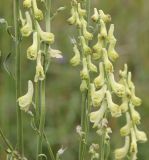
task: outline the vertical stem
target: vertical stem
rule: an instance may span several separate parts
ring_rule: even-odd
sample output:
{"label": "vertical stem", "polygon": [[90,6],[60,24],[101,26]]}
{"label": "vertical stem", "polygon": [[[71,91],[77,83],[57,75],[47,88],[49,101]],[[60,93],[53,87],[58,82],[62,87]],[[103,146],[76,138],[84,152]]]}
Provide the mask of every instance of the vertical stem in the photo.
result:
{"label": "vertical stem", "polygon": [[[15,83],[16,87],[16,102],[19,96],[20,98],[21,86],[21,82],[20,78],[21,80],[20,71],[20,37],[19,33],[20,35],[19,28],[19,17],[20,1],[18,0],[14,0],[14,19],[15,35],[15,54],[16,58],[15,67],[16,85]],[[24,150],[23,147],[23,126],[22,115],[22,111],[21,111],[19,106],[17,102],[16,104],[17,112],[17,148],[19,152],[21,155],[22,157],[23,155]]]}
{"label": "vertical stem", "polygon": [[[39,136],[38,143],[37,160],[42,160],[42,157],[39,157],[38,155],[42,153],[42,147],[44,135],[45,118],[45,92],[46,76],[46,70],[45,72],[46,66],[47,57],[48,51],[47,53],[49,45],[45,44],[45,54],[43,58],[43,66],[45,73],[45,81],[44,79],[41,83],[41,89],[40,87],[41,93],[41,110],[40,117],[39,132],[40,132]],[[46,32],[50,32],[51,30],[50,16],[51,0],[47,0],[46,3],[47,10],[46,13],[46,17],[45,21],[46,25]]]}

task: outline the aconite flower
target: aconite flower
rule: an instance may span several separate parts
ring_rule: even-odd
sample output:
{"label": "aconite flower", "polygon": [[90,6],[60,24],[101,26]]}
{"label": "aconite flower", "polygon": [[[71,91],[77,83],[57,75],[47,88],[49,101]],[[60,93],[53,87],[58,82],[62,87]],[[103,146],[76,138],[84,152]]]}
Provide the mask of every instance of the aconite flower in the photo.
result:
{"label": "aconite flower", "polygon": [[122,97],[125,93],[125,87],[121,84],[120,84],[115,81],[113,73],[109,73],[109,81],[111,85],[112,89],[117,96]]}
{"label": "aconite flower", "polygon": [[83,24],[83,36],[84,36],[86,40],[92,40],[93,36],[93,34],[87,31],[87,29],[86,25]]}
{"label": "aconite flower", "polygon": [[90,53],[92,52],[90,48],[87,44],[84,37],[82,36],[80,36],[80,39],[85,56],[86,55],[92,54]]}
{"label": "aconite flower", "polygon": [[100,34],[98,34],[98,39],[97,43],[93,46],[93,52],[92,56],[93,54],[93,59],[96,60],[100,59],[102,56],[102,50],[103,44],[103,40]]}
{"label": "aconite flower", "polygon": [[138,150],[137,145],[137,141],[134,129],[132,127],[131,132],[131,139],[130,152],[133,153],[137,154]]}
{"label": "aconite flower", "polygon": [[43,14],[41,10],[39,9],[38,9],[36,0],[32,0],[33,4],[33,9],[34,15],[37,21],[38,20],[42,20],[43,18]]}
{"label": "aconite flower", "polygon": [[26,112],[29,111],[29,108],[32,102],[33,93],[34,91],[33,84],[31,80],[29,80],[28,83],[28,89],[27,93],[23,96],[19,97],[17,101],[18,101],[21,111],[22,110]]}
{"label": "aconite flower", "polygon": [[91,56],[89,54],[87,57],[88,66],[89,70],[93,72],[97,72],[97,68],[96,65],[93,64],[91,60]]}
{"label": "aconite flower", "polygon": [[89,114],[91,124],[92,123],[94,123],[93,128],[97,127],[100,122],[103,118],[107,108],[107,106],[106,102],[103,102],[100,108],[98,109],[100,110],[94,111]]}
{"label": "aconite flower", "polygon": [[81,4],[79,2],[78,5],[78,12],[80,16],[85,16],[86,14],[86,10],[81,8]]}
{"label": "aconite flower", "polygon": [[108,55],[110,59],[110,60],[115,61],[119,56],[115,49],[115,47],[116,41],[114,40],[115,41],[111,41],[108,48]]}
{"label": "aconite flower", "polygon": [[130,143],[130,139],[128,135],[126,138],[125,136],[125,143],[123,147],[118,149],[116,149],[114,153],[115,153],[115,158],[116,160],[120,160],[126,157],[126,156],[128,152]]}
{"label": "aconite flower", "polygon": [[105,67],[106,72],[109,72],[107,73],[112,72],[113,72],[113,66],[109,59],[108,58],[107,51],[104,47],[102,50],[103,54],[103,59]]}
{"label": "aconite flower", "polygon": [[97,22],[99,20],[99,16],[97,8],[94,8],[94,13],[91,18],[93,21]]}
{"label": "aconite flower", "polygon": [[21,33],[23,37],[27,37],[30,36],[30,35],[33,31],[32,26],[32,22],[31,17],[28,11],[25,12],[26,19],[26,23],[23,25],[21,29]]}
{"label": "aconite flower", "polygon": [[77,46],[78,45],[74,45],[73,47],[73,51],[74,55],[71,59],[70,62],[72,65],[72,66],[76,66],[80,64],[81,61],[80,56],[80,52]]}
{"label": "aconite flower", "polygon": [[77,12],[76,14],[76,10],[73,6],[71,9],[71,17],[67,20],[70,25],[71,25],[75,24],[77,16],[76,18],[76,16]]}
{"label": "aconite flower", "polygon": [[56,49],[52,49],[50,46],[48,52],[49,52],[49,56],[53,58],[63,58],[63,56],[61,54],[63,53],[61,51]]}
{"label": "aconite flower", "polygon": [[124,70],[122,71],[121,69],[119,72],[120,77],[125,78],[127,78],[128,68],[127,64],[124,64]]}
{"label": "aconite flower", "polygon": [[37,32],[34,32],[33,35],[33,43],[27,50],[27,58],[31,60],[35,60],[37,58],[38,46],[38,37]]}
{"label": "aconite flower", "polygon": [[86,80],[82,80],[80,87],[80,91],[83,92],[87,90],[88,88]]}
{"label": "aconite flower", "polygon": [[81,78],[87,80],[89,77],[89,71],[88,70],[86,58],[83,58],[82,62],[83,64],[83,68],[80,73]]}
{"label": "aconite flower", "polygon": [[91,84],[91,95],[92,103],[94,107],[99,107],[103,99],[104,99],[107,88],[106,84],[105,86],[104,84],[101,89],[96,91],[94,88],[95,88],[94,84]]}
{"label": "aconite flower", "polygon": [[110,91],[106,91],[106,97],[108,105],[108,107],[111,113],[112,117],[117,117],[121,116],[121,111],[120,106],[115,103],[112,101],[112,97]]}
{"label": "aconite flower", "polygon": [[81,20],[79,16],[78,12],[76,12],[76,18],[75,25],[79,28],[83,27],[82,26]]}
{"label": "aconite flower", "polygon": [[36,82],[38,82],[39,79],[41,81],[45,79],[45,76],[43,67],[41,63],[41,51],[39,51],[37,57],[37,63],[36,68],[36,72],[34,80]]}
{"label": "aconite flower", "polygon": [[141,131],[135,126],[135,132],[137,141],[142,142],[140,143],[145,143],[147,141],[147,137],[145,132]]}
{"label": "aconite flower", "polygon": [[114,41],[116,41],[116,39],[114,35],[114,24],[111,24],[108,32],[108,37],[107,38],[109,42]]}
{"label": "aconite flower", "polygon": [[130,103],[129,105],[130,105],[131,116],[134,123],[136,124],[140,124],[140,120],[141,118],[139,112],[138,112],[134,109],[134,105]]}
{"label": "aconite flower", "polygon": [[109,14],[105,14],[102,10],[99,10],[99,15],[102,20],[106,23],[107,23],[111,21],[111,16]]}
{"label": "aconite flower", "polygon": [[102,38],[106,38],[107,36],[107,31],[106,26],[103,20],[101,18],[100,20],[100,36],[101,34]]}
{"label": "aconite flower", "polygon": [[104,83],[105,82],[104,71],[104,67],[102,62],[100,62],[99,65],[99,73],[100,73],[94,80],[95,87],[97,88],[101,87]]}
{"label": "aconite flower", "polygon": [[36,23],[37,25],[37,29],[40,37],[42,41],[47,42],[45,43],[52,44],[54,41],[54,34],[50,32],[45,32],[43,31],[38,23]]}
{"label": "aconite flower", "polygon": [[125,136],[129,135],[132,127],[132,124],[129,113],[127,111],[126,116],[126,121],[127,121],[126,125],[121,128],[120,131],[121,136]]}
{"label": "aconite flower", "polygon": [[26,8],[30,8],[32,4],[31,5],[32,1],[33,0],[24,0],[23,2],[23,6]]}
{"label": "aconite flower", "polygon": [[127,97],[123,97],[122,100],[122,104],[120,105],[121,111],[122,112],[124,113],[128,111],[128,101]]}

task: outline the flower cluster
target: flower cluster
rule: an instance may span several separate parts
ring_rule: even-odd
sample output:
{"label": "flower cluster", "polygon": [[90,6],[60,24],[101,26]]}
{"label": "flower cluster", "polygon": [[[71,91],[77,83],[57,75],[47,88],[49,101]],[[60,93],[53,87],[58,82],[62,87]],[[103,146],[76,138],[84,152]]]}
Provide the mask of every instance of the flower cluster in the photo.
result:
{"label": "flower cluster", "polygon": [[[20,32],[22,36],[23,37],[27,37],[32,36],[33,41],[31,45],[28,48],[26,52],[27,52],[27,59],[34,61],[36,61],[35,73],[34,82],[37,83],[38,81],[42,81],[45,79],[46,69],[46,65],[47,61],[49,61],[51,57],[58,58],[62,58],[61,52],[58,50],[52,49],[50,45],[54,43],[55,36],[54,35],[54,34],[48,31],[43,31],[40,24],[44,18],[45,12],[38,8],[38,5],[37,0],[23,0],[23,3],[25,18],[23,18],[23,15],[21,11],[20,12],[20,17],[21,27]],[[22,110],[27,111],[29,110],[29,105],[27,104],[31,104],[33,95],[33,92],[31,96],[31,94],[27,93],[25,96],[21,97],[18,99],[20,107]],[[32,87],[33,89],[33,84],[31,81],[29,81],[30,87],[32,83]],[[30,92],[30,91],[31,90],[27,91]],[[47,54],[48,52],[48,56]]]}
{"label": "flower cluster", "polygon": [[[146,134],[143,132],[138,130],[136,125],[140,124],[140,114],[135,110],[135,106],[139,106],[142,100],[135,95],[135,87],[131,79],[131,73],[127,71],[127,65],[125,65],[124,71],[120,71],[120,80],[119,82],[115,80],[113,63],[116,61],[119,56],[115,48],[116,43],[116,39],[114,35],[114,24],[110,24],[109,30],[106,25],[111,21],[110,15],[106,14],[101,10],[97,10],[97,8],[94,8],[94,13],[91,18],[98,28],[97,39],[93,34],[89,32],[88,22],[86,20],[86,10],[82,9],[80,4],[76,0],[72,0],[71,16],[68,20],[70,25],[74,25],[78,28],[79,32],[78,43],[73,41],[73,49],[74,55],[70,61],[73,66],[82,65],[82,69],[80,75],[82,81],[80,87],[82,93],[86,91],[89,93],[91,101],[92,110],[89,114],[89,118],[91,123],[93,123],[93,128],[97,128],[97,134],[102,135],[106,135],[104,140],[109,140],[110,138],[108,134],[112,132],[108,125],[108,121],[107,120],[110,114],[113,117],[117,118],[126,113],[127,124],[120,130],[121,136],[125,136],[125,143],[124,147],[119,149],[115,150],[115,159],[122,159],[128,154],[129,148],[132,159],[135,160],[137,156],[137,142],[145,142],[147,139]],[[91,73],[99,73],[95,78],[91,79]],[[114,101],[116,98],[122,101],[121,105]],[[93,64],[93,61],[98,61],[99,67]],[[97,43],[94,44],[95,38]]]}

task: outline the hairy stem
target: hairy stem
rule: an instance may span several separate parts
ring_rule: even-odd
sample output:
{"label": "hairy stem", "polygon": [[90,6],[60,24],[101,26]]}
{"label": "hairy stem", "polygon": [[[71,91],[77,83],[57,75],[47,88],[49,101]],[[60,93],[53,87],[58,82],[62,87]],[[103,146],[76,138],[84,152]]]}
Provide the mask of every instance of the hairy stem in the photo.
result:
{"label": "hairy stem", "polygon": [[[15,73],[16,79],[15,83],[16,81],[15,87],[16,85],[16,102],[19,96],[20,98],[21,92],[21,82],[20,78],[21,80],[20,71],[20,39],[19,22],[19,16],[20,2],[19,0],[15,0],[13,1],[14,3],[14,19],[15,35],[15,59],[16,57],[15,62],[16,60],[15,65]],[[17,102],[16,104],[17,112],[17,148],[19,152],[21,155],[22,157],[23,155],[24,150],[23,143],[23,126],[22,115],[22,111],[21,111],[19,106]]]}

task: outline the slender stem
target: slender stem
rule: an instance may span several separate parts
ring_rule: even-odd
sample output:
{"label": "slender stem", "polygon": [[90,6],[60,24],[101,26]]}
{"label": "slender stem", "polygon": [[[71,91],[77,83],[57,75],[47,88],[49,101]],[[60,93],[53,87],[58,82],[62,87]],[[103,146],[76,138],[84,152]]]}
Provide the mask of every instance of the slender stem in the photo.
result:
{"label": "slender stem", "polygon": [[[38,156],[42,153],[42,147],[44,135],[45,118],[45,92],[46,76],[46,71],[45,73],[45,81],[44,79],[41,83],[41,89],[40,87],[41,93],[41,110],[40,117],[39,132],[40,133],[38,139],[38,144],[37,148],[38,146],[37,153],[38,151],[37,156],[37,160],[43,160],[41,159],[43,158]],[[49,32],[51,31],[50,16],[51,0],[47,0],[46,3],[47,8],[46,15],[45,24],[46,22],[46,31]],[[50,47],[46,44],[45,43],[45,48],[44,52],[45,54],[43,58],[43,66],[45,72],[46,66],[47,57],[48,51],[48,47]]]}
{"label": "slender stem", "polygon": [[[20,35],[19,28],[19,17],[20,1],[18,0],[14,0],[14,19],[15,35],[15,50],[16,58],[15,56],[16,60],[15,67],[16,72],[15,70],[16,80],[16,102],[18,98],[19,96],[20,98],[21,92],[21,82],[20,78],[21,80],[20,71],[20,37],[19,33]],[[21,156],[23,156],[24,149],[23,146],[23,126],[22,115],[22,111],[21,111],[19,106],[17,102],[16,104],[17,112],[17,148]]]}

